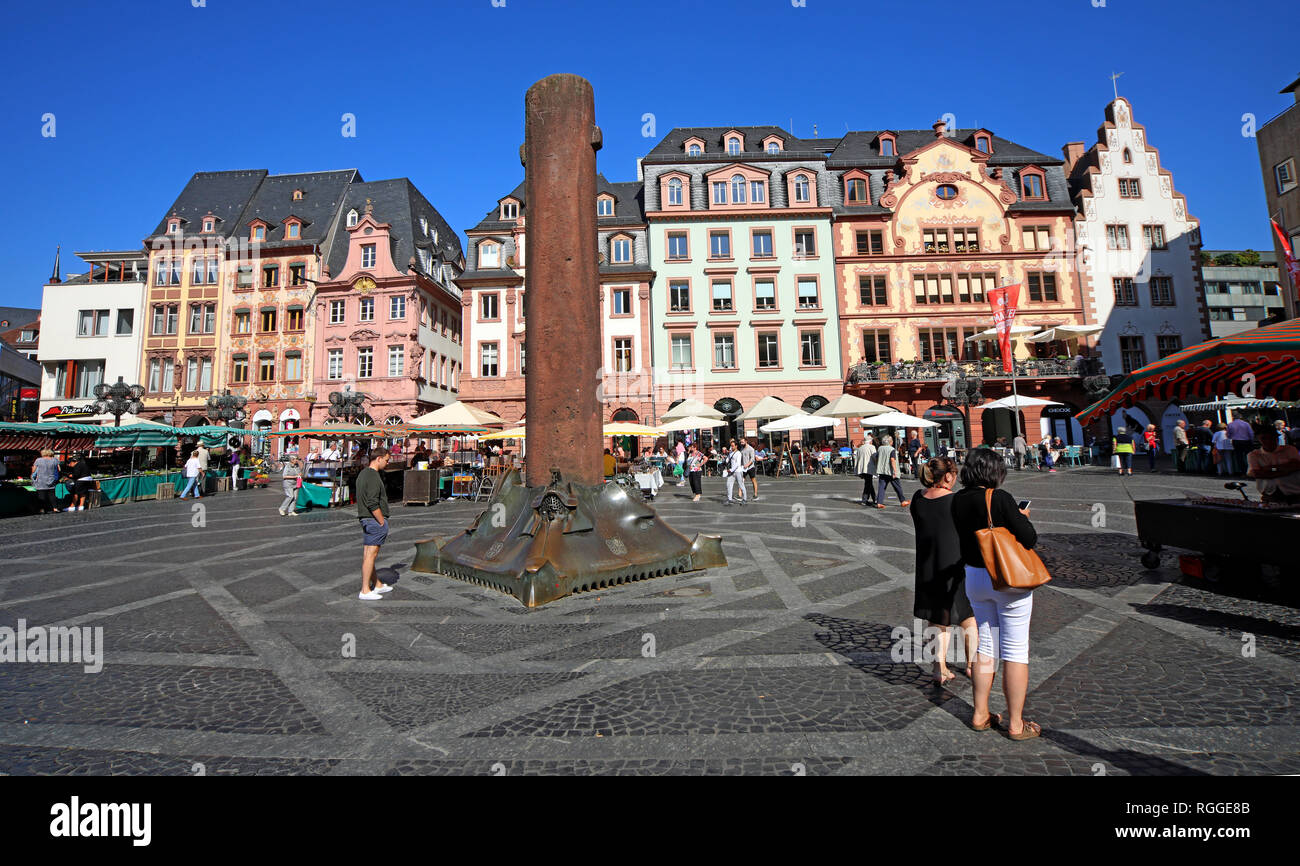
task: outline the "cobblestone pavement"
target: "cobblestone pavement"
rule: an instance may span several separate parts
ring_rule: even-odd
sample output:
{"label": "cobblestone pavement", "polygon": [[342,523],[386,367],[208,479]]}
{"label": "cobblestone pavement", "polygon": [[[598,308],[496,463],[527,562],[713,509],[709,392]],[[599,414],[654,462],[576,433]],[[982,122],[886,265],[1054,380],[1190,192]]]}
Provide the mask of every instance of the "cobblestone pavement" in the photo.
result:
{"label": "cobblestone pavement", "polygon": [[925,666],[892,659],[895,627],[912,627],[912,527],[902,509],[866,510],[855,503],[861,484],[852,478],[762,480],[757,504],[723,508],[721,481],[706,478],[706,500],[695,505],[675,486],[662,490],[657,509],[676,529],[722,534],[729,567],[576,595],[531,612],[507,596],[459,581],[409,571],[415,540],[461,530],[483,506],[460,502],[394,508],[392,533],[379,562],[397,588],[380,603],[358,602],[360,534],[351,508],[280,518],[274,489],[206,497],[202,522],[189,502],[146,502],[87,512],[5,520],[0,561],[0,625],[102,626],[106,651],[101,673],[72,664],[5,664],[0,679],[0,774],[303,774],[1208,774],[1300,773],[1300,613],[1274,596],[1182,582],[1173,550],[1153,572],[1139,565],[1131,500],[1222,488],[1210,479],[1141,474],[1122,481],[1102,470],[1074,469],[1053,474],[1013,473],[1007,488],[1031,500],[1042,553],[1057,577],[1035,597],[1028,715],[1044,725],[1045,737],[1021,743],[969,731],[971,688],[965,677],[936,689]]}

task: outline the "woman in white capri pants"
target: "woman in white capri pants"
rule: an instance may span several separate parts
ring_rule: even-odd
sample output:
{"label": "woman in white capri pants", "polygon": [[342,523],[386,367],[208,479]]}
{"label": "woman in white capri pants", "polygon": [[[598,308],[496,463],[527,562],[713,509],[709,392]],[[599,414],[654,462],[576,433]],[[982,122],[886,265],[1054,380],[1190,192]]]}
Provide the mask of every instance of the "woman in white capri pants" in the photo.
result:
{"label": "woman in white capri pants", "polygon": [[1000,726],[1001,716],[990,713],[989,702],[999,658],[1003,663],[1003,689],[1009,714],[1005,731],[1013,741],[1039,737],[1041,726],[1022,717],[1028,681],[1028,643],[1033,600],[1032,590],[995,589],[985,567],[976,532],[989,525],[989,509],[986,505],[986,490],[992,489],[992,525],[1006,527],[1026,549],[1034,548],[1037,533],[1028,519],[1029,509],[1020,510],[1015,499],[1001,487],[1006,477],[1006,462],[990,448],[971,449],[959,477],[964,488],[953,496],[952,514],[959,538],[966,576],[966,589],[978,627],[979,643],[973,671],[974,699],[973,730],[984,731]]}

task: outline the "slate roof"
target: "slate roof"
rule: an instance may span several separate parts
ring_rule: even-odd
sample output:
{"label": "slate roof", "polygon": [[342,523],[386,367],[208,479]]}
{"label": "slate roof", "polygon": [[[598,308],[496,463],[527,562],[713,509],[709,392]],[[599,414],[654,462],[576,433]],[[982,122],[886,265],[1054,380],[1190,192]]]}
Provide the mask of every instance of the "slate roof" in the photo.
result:
{"label": "slate roof", "polygon": [[[880,155],[877,138],[881,132],[894,132],[897,153],[901,156],[930,144],[936,139],[933,128],[922,130],[890,130],[858,131],[847,133],[827,160],[827,168],[877,167],[886,168],[897,164],[898,157]],[[1043,167],[1062,164],[1063,160],[1027,148],[992,134],[992,151],[987,165],[998,166],[1034,164]],[[947,138],[974,148],[974,136],[978,129],[958,129],[949,131]]]}
{"label": "slate roof", "polygon": [[229,238],[239,230],[241,225],[240,215],[262,182],[269,174],[265,169],[211,172],[195,172],[177,198],[162,216],[154,230],[144,241],[165,236],[168,218],[174,213],[186,221],[181,226],[183,232],[197,234],[201,231],[201,218],[211,211],[218,219],[212,236]]}
{"label": "slate roof", "polygon": [[[643,181],[611,182],[598,172],[596,181],[597,195],[607,193],[615,197],[615,210],[612,216],[598,218],[598,227],[611,227],[645,223],[644,194],[644,185]],[[525,183],[521,182],[509,193],[500,197],[497,202],[470,231],[509,234],[515,225],[514,220],[499,220],[500,211],[499,202],[507,198],[513,198],[519,201],[521,214],[526,213]]]}
{"label": "slate roof", "polygon": [[[262,245],[263,249],[325,242],[340,210],[341,201],[349,184],[362,180],[356,169],[311,173],[266,175],[238,219],[235,236],[247,237],[250,222],[258,218],[269,225]],[[301,219],[300,238],[286,239],[285,219],[292,215]],[[303,190],[303,197],[297,201],[292,198],[294,190]],[[192,222],[185,228],[194,233],[201,227]],[[229,227],[224,224],[219,225],[223,231]]]}
{"label": "slate roof", "polygon": [[0,331],[13,329],[37,322],[41,313],[40,309],[13,307],[0,307],[0,323],[8,323],[0,325]]}
{"label": "slate roof", "polygon": [[[840,138],[803,139],[793,135],[784,129],[776,126],[714,126],[710,127],[680,127],[672,129],[645,157],[644,162],[655,163],[682,161],[717,161],[735,157],[727,153],[724,136],[733,130],[745,136],[742,154],[745,159],[823,159],[839,145]],[[684,145],[690,137],[704,140],[703,153],[697,157],[686,156]],[[782,139],[782,153],[769,155],[764,149],[763,140],[774,135]]]}
{"label": "slate roof", "polygon": [[423,262],[417,251],[424,250],[432,258],[430,278],[439,279],[437,271],[441,264],[456,264],[462,255],[459,237],[438,212],[406,177],[370,182],[355,182],[348,187],[335,232],[328,249],[327,260],[331,275],[339,275],[346,263],[349,237],[346,224],[346,213],[353,209],[364,216],[367,199],[371,201],[374,219],[391,225],[390,235],[393,261],[399,270],[405,271],[412,255],[416,256],[418,269],[423,270]]}

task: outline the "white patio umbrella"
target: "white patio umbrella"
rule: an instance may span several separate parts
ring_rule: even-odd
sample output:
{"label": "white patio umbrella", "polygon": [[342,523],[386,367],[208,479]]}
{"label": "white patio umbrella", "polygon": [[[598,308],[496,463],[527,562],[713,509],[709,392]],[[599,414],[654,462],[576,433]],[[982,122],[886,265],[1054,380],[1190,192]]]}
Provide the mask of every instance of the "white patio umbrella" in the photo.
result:
{"label": "white patio umbrella", "polygon": [[812,413],[817,416],[835,418],[861,417],[879,414],[891,411],[890,407],[850,394],[845,393],[837,397],[829,403]]}
{"label": "white patio umbrella", "polygon": [[696,430],[710,430],[718,427],[725,426],[725,421],[719,418],[695,416],[687,416],[659,424],[659,429],[665,432]]}
{"label": "white patio umbrella", "polygon": [[889,427],[897,428],[918,427],[918,428],[939,426],[936,422],[895,411],[884,413],[862,418],[860,424],[866,428]]}
{"label": "white patio umbrella", "polygon": [[779,419],[789,417],[800,413],[800,409],[787,403],[779,398],[772,396],[763,398],[749,410],[740,416],[740,420],[771,419]]}
{"label": "white patio umbrella", "polygon": [[1011,409],[1050,405],[1065,405],[1057,401],[1049,400],[1023,395],[1012,395],[981,405],[979,409]]}
{"label": "white patio umbrella", "polygon": [[1055,341],[1069,341],[1096,334],[1105,329],[1103,325],[1094,324],[1090,325],[1058,325],[1026,338],[1026,343],[1043,343]]}
{"label": "white patio umbrella", "polygon": [[491,412],[463,402],[458,401],[413,419],[407,426],[414,427],[436,427],[443,426],[454,427],[477,426],[504,426],[503,419]]}
{"label": "white patio umbrella", "polygon": [[[718,419],[724,419],[725,415],[711,406],[693,398],[684,401],[666,412],[660,417],[660,421],[671,421],[691,416],[699,418]],[[724,426],[722,425],[706,425],[710,426]],[[694,429],[692,428],[676,428],[680,429]]]}
{"label": "white patio umbrella", "polygon": [[834,426],[837,422],[835,418],[819,417],[802,412],[798,413],[759,427],[759,432],[766,433],[799,430],[816,429]]}

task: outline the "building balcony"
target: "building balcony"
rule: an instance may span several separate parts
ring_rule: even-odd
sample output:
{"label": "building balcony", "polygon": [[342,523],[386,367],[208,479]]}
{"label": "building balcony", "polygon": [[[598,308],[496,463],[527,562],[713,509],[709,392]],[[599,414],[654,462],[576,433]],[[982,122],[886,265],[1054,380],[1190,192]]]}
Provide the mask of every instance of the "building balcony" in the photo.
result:
{"label": "building balcony", "polygon": [[[1010,379],[1011,374],[1005,371],[1000,360],[989,361],[933,362],[913,361],[888,364],[862,363],[850,368],[846,376],[846,384],[863,384],[888,381],[893,382],[942,381],[953,377],[973,379]],[[1016,359],[1015,364],[1016,378],[1088,378],[1106,375],[1100,359],[1086,359],[1080,364],[1073,360],[1045,359]]]}

